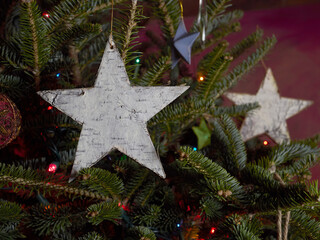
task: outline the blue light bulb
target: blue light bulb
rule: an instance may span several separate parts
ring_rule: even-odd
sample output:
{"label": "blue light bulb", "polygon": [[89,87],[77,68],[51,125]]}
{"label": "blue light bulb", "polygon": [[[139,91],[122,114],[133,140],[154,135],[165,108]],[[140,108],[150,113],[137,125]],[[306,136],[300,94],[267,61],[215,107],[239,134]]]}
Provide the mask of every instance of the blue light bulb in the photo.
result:
{"label": "blue light bulb", "polygon": [[195,147],[192,149],[195,151],[197,151],[197,148]]}
{"label": "blue light bulb", "polygon": [[180,226],[179,222],[177,225],[178,229]]}
{"label": "blue light bulb", "polygon": [[57,72],[56,77],[60,77],[60,73],[58,73]]}

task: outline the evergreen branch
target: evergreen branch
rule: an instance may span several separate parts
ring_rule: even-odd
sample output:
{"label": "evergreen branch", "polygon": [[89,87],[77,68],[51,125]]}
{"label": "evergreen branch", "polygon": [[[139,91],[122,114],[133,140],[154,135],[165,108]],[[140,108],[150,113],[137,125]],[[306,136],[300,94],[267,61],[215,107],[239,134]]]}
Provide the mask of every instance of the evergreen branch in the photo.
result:
{"label": "evergreen branch", "polygon": [[89,34],[93,34],[97,35],[97,34],[101,33],[102,29],[100,24],[82,23],[84,24],[81,24],[70,27],[63,31],[60,31],[53,36],[52,35],[51,40],[52,50],[53,52],[59,49],[59,48],[67,43],[70,43],[71,40],[76,39],[78,40],[83,38],[87,35]]}
{"label": "evergreen branch", "polygon": [[17,46],[13,46],[13,44],[5,42],[4,40],[0,39],[0,54],[1,64],[6,67],[11,67],[15,69],[13,70],[19,70],[23,69],[24,70],[28,70],[28,66],[25,66],[25,64],[22,59],[20,55],[20,53],[17,49]]}
{"label": "evergreen branch", "polygon": [[[27,217],[26,222],[26,226],[32,228],[41,236],[48,236],[52,234],[57,234],[62,233],[72,226],[72,218],[70,213],[70,209],[67,205],[62,207],[55,204],[44,205],[40,204],[42,205],[33,206],[30,210]],[[77,217],[81,216],[77,213]]]}
{"label": "evergreen branch", "polygon": [[225,162],[225,168],[232,172],[236,173],[240,171],[245,168],[247,159],[245,147],[239,131],[233,121],[230,117],[226,115],[222,115],[221,119],[215,120],[214,125],[214,132],[224,146],[223,151],[223,157]]}
{"label": "evergreen branch", "polygon": [[241,240],[261,240],[260,236],[262,233],[262,225],[260,221],[255,218],[251,219],[250,220],[247,216],[243,217],[239,215],[235,214],[230,217],[225,221],[225,225],[228,227],[232,234],[234,238],[234,239]]}
{"label": "evergreen branch", "polygon": [[209,68],[210,70],[215,64],[223,55],[225,51],[229,44],[227,41],[222,41],[222,42],[217,45],[217,46],[213,48],[213,50],[204,56],[200,61],[198,65],[198,68],[201,73],[205,75],[207,74]]}
{"label": "evergreen branch", "polygon": [[248,104],[235,105],[228,107],[215,107],[213,112],[212,114],[216,117],[218,117],[222,115],[227,115],[231,117],[243,116],[247,114],[248,112],[258,108],[260,104],[256,103],[250,103]]}
{"label": "evergreen branch", "polygon": [[100,236],[97,232],[91,232],[87,233],[87,234],[83,236],[78,238],[77,240],[104,240],[104,238]]}
{"label": "evergreen branch", "polygon": [[137,226],[139,227],[135,227],[131,229],[129,235],[132,235],[134,237],[138,237],[138,239],[145,240],[155,240],[157,239],[153,231],[146,227],[142,226]]}
{"label": "evergreen branch", "polygon": [[123,192],[124,188],[123,182],[121,180],[117,175],[110,172],[106,170],[97,168],[85,168],[87,169],[83,169],[78,173],[82,176],[83,180],[79,183],[92,191],[97,192],[102,195],[105,196],[111,195],[114,199],[118,199],[119,198],[121,193]]}
{"label": "evergreen branch", "polygon": [[255,53],[250,56],[225,77],[223,78],[219,81],[212,87],[215,91],[212,91],[211,96],[215,99],[219,98],[222,94],[237,83],[243,75],[252,69],[268,52],[274,45],[276,42],[275,36],[271,38],[269,38],[264,41],[263,45],[258,48]]}
{"label": "evergreen branch", "polygon": [[295,236],[298,236],[303,239],[308,239],[319,240],[320,238],[319,234],[320,230],[320,225],[319,221],[304,211],[300,210],[293,210],[291,213],[291,221],[293,226],[295,226],[292,231],[295,232]]}
{"label": "evergreen branch", "polygon": [[207,218],[208,217],[211,220],[218,220],[222,218],[223,216],[223,212],[221,211],[223,207],[223,204],[217,199],[213,197],[205,196],[207,197],[202,198],[200,202],[200,205],[201,211],[205,213]]}
{"label": "evergreen branch", "polygon": [[144,74],[141,79],[137,79],[135,82],[137,85],[142,86],[153,86],[157,84],[162,78],[165,73],[170,69],[169,58],[170,57],[166,56],[159,58],[153,65],[148,68],[148,70]]}
{"label": "evergreen branch", "polygon": [[173,39],[175,35],[175,30],[178,24],[178,22],[180,18],[180,11],[177,11],[177,9],[180,9],[178,2],[179,1],[169,0],[158,0],[159,4],[157,9],[155,9],[158,16],[164,21],[164,25],[163,27],[165,35],[170,39]]}
{"label": "evergreen branch", "polygon": [[166,124],[172,122],[181,121],[179,122],[184,122],[184,120],[188,119],[188,122],[192,120],[193,121],[199,117],[204,113],[208,111],[214,107],[214,101],[212,100],[204,101],[206,100],[195,98],[195,97],[180,103],[172,104],[168,106],[165,108],[151,119],[148,123],[148,127],[153,127],[159,124]]}
{"label": "evergreen branch", "polygon": [[0,203],[0,222],[1,224],[16,223],[20,221],[23,216],[21,209],[21,208],[17,203],[1,200]]}
{"label": "evergreen branch", "polygon": [[222,14],[225,10],[227,8],[231,6],[231,4],[227,4],[232,0],[212,0],[214,1],[209,1],[207,7],[208,15],[209,15],[211,19],[215,19],[218,15]]}
{"label": "evergreen branch", "polygon": [[137,196],[135,198],[135,203],[138,203],[143,207],[147,204],[152,195],[155,193],[155,189],[156,185],[153,178],[146,183],[141,191],[137,193]]}
{"label": "evergreen branch", "polygon": [[149,170],[148,169],[144,169],[137,172],[131,177],[130,181],[126,186],[126,193],[125,195],[128,200],[130,200],[134,193],[141,187],[143,183],[146,179],[149,174]]}
{"label": "evergreen branch", "polygon": [[21,167],[9,166],[0,162],[0,185],[3,186],[10,184],[14,192],[18,192],[27,188],[30,189],[30,194],[34,191],[41,191],[45,192],[49,191],[58,191],[58,195],[62,193],[77,196],[81,196],[93,198],[101,200],[105,200],[109,199],[106,196],[96,193],[82,189],[69,186],[62,185],[60,184],[61,180],[56,176],[51,174],[43,175],[39,175],[40,172],[34,171],[30,169],[24,169]]}
{"label": "evergreen branch", "polygon": [[210,96],[210,94],[214,89],[216,83],[221,77],[227,69],[230,63],[233,59],[232,57],[228,55],[224,55],[210,67],[210,69],[204,81],[200,83],[198,93],[204,100],[208,100]]}
{"label": "evergreen branch", "polygon": [[260,41],[263,35],[263,29],[262,31],[259,27],[255,32],[249,35],[248,37],[244,39],[232,48],[229,53],[234,59],[239,57],[245,50],[251,47],[255,44]]}
{"label": "evergreen branch", "polygon": [[233,195],[234,195],[241,199],[244,193],[242,187],[236,178],[232,176],[222,167],[218,164],[214,162],[200,153],[192,150],[192,148],[188,147],[181,147],[180,150],[181,161],[185,162],[185,166],[189,166],[197,172],[205,177],[210,187],[215,182],[220,185],[223,184],[226,188],[223,190],[231,190]]}
{"label": "evergreen branch", "polygon": [[124,42],[122,45],[122,51],[121,56],[123,61],[126,62],[127,57],[127,53],[131,40],[130,41],[134,29],[137,24],[137,22],[135,21],[137,9],[137,1],[132,1],[132,6],[130,12],[130,16],[128,20],[126,32],[124,40]]}
{"label": "evergreen branch", "polygon": [[32,72],[34,76],[36,89],[39,89],[41,79],[40,78],[41,71],[42,69],[48,61],[49,57],[48,52],[50,52],[50,47],[47,43],[47,29],[46,27],[40,11],[35,1],[30,1],[24,0],[21,6],[21,13],[20,17],[21,31],[20,37],[21,41],[21,47],[23,60],[32,68]]}
{"label": "evergreen branch", "polygon": [[83,2],[82,2],[80,7],[81,11],[81,12],[76,15],[75,14],[75,18],[80,18],[92,15],[100,11],[106,10],[107,9],[111,9],[112,5],[118,5],[124,2],[126,2],[126,0],[112,0],[114,1],[108,0],[97,1],[95,0],[87,0]]}
{"label": "evergreen branch", "polygon": [[252,209],[260,211],[265,211],[270,209],[274,210],[278,210],[280,208],[291,208],[296,207],[302,204],[309,203],[315,200],[319,196],[314,196],[307,192],[306,186],[302,184],[289,185],[285,185],[275,180],[273,174],[268,170],[266,170],[261,167],[251,164],[250,164],[241,172],[241,178],[245,183],[252,184],[257,188],[255,194],[251,194],[252,198]]}
{"label": "evergreen branch", "polygon": [[79,53],[79,60],[81,68],[81,72],[82,71],[93,63],[98,62],[101,58],[104,52],[106,43],[106,35],[104,34],[100,34],[88,42],[85,46],[79,48],[80,52]]}
{"label": "evergreen branch", "polygon": [[271,154],[270,155],[270,159],[277,165],[284,164],[291,160],[297,159],[300,158],[304,159],[307,157],[316,157],[314,156],[309,156],[312,155],[319,155],[319,149],[316,147],[310,147],[310,146],[298,143],[292,143],[288,144],[282,144],[274,148],[273,149]]}
{"label": "evergreen branch", "polygon": [[27,89],[29,88],[23,84],[22,79],[18,76],[14,76],[10,75],[0,74],[0,92],[17,98],[23,96],[23,92],[26,92],[26,88]]}
{"label": "evergreen branch", "polygon": [[54,34],[52,33],[58,32],[58,29],[62,26],[71,22],[71,18],[78,10],[80,6],[79,1],[77,0],[63,0],[65,1],[60,1],[58,5],[54,6],[52,10],[47,13],[51,16],[46,21],[46,23],[48,27],[49,33]]}
{"label": "evergreen branch", "polygon": [[203,50],[211,47],[215,44],[219,43],[222,39],[226,37],[230,34],[232,33],[239,32],[241,29],[240,23],[238,22],[234,22],[236,23],[231,23],[230,25],[224,26],[215,30],[213,34],[215,36],[205,41],[204,47],[203,48],[199,39],[199,38],[195,40],[195,42],[193,45],[193,50],[194,48],[193,55],[201,53]]}
{"label": "evergreen branch", "polygon": [[119,206],[119,202],[117,201],[104,201],[104,202],[96,204],[89,206],[87,210],[88,214],[89,222],[95,225],[97,225],[106,220],[114,223],[117,224],[117,219],[118,221],[121,217],[121,209]]}

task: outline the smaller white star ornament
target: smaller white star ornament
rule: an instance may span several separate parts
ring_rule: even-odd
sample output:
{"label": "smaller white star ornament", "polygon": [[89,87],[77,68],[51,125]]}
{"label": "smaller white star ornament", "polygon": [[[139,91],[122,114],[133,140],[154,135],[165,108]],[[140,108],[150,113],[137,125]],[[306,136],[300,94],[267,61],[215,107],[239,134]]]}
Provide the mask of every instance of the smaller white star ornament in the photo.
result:
{"label": "smaller white star ornament", "polygon": [[101,159],[114,149],[117,149],[153,171],[162,177],[166,177],[158,156],[149,135],[146,124],[149,119],[174,100],[189,88],[185,86],[173,87],[147,87],[131,86],[126,72],[124,64],[117,49],[111,37],[110,37],[99,68],[97,77],[94,87],[90,88],[57,90],[49,91],[42,91],[37,93],[45,100],[83,125],[78,145],[74,163],[71,175],[71,181],[81,168],[90,167]]}
{"label": "smaller white star ornament", "polygon": [[179,61],[181,57],[190,64],[191,62],[191,48],[194,42],[199,35],[199,32],[189,34],[186,29],[183,19],[181,19],[177,30],[175,36],[173,40],[173,44],[174,48],[172,48],[172,69],[176,66]]}
{"label": "smaller white star ornament", "polygon": [[286,120],[312,104],[312,101],[301,100],[288,98],[280,97],[276,83],[273,75],[271,69],[268,69],[266,76],[259,89],[256,95],[230,93],[224,94],[237,104],[243,104],[257,102],[259,103],[260,107],[249,112],[242,125],[240,132],[244,141],[264,133],[268,134],[275,142],[280,143],[291,140],[288,130]]}

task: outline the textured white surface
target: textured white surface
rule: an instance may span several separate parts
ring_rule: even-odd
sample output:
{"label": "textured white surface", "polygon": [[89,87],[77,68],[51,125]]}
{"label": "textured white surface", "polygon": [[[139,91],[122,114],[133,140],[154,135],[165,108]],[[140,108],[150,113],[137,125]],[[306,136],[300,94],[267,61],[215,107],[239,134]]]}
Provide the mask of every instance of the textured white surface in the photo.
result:
{"label": "textured white surface", "polygon": [[93,88],[72,89],[64,90],[44,91],[37,93],[45,100],[75,120],[83,124],[71,176],[72,179],[78,172],[82,168],[90,167],[105,156],[114,149],[117,149],[153,171],[162,177],[166,177],[160,161],[147,130],[146,122],[157,113],[189,88],[185,86],[177,87],[139,87],[131,86],[121,57],[112,40],[110,39],[103,56],[100,66],[95,84]]}
{"label": "textured white surface", "polygon": [[244,121],[240,131],[244,141],[264,133],[268,134],[275,142],[280,143],[291,140],[288,130],[286,120],[312,104],[312,101],[308,101],[288,98],[280,97],[276,83],[273,75],[271,69],[268,69],[266,76],[259,89],[256,95],[229,93],[225,93],[226,96],[237,104],[241,104],[258,102],[261,107],[248,113],[248,115]]}

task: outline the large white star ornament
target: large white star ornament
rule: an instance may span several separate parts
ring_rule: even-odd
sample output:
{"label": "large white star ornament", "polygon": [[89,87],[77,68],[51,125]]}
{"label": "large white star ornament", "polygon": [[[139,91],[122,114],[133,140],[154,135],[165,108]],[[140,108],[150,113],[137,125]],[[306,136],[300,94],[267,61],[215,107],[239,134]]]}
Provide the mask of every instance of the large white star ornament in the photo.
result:
{"label": "large white star ornament", "polygon": [[268,134],[275,142],[280,143],[291,140],[288,130],[286,120],[312,104],[312,101],[301,100],[288,98],[280,97],[276,83],[273,75],[271,69],[268,69],[266,76],[259,89],[256,95],[229,93],[225,93],[226,96],[237,104],[242,104],[258,102],[261,107],[248,113],[248,115],[245,119],[240,130],[241,135],[244,141],[264,133]]}
{"label": "large white star ornament", "polygon": [[162,109],[169,104],[189,88],[188,86],[170,87],[147,87],[131,86],[122,60],[119,53],[114,44],[112,38],[110,38],[103,56],[94,87],[90,88],[41,91],[37,93],[48,102],[83,125],[71,174],[72,180],[81,168],[90,167],[101,159],[114,149],[117,149],[164,178],[165,174],[158,156],[152,142],[146,126],[147,121]]}

